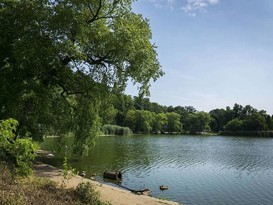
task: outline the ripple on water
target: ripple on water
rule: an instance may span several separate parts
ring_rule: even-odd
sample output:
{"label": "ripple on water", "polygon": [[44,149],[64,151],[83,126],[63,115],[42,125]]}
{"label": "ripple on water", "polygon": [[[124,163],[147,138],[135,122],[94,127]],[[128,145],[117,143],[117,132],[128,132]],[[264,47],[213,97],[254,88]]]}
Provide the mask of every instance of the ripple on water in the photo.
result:
{"label": "ripple on water", "polygon": [[[101,173],[105,170],[119,170],[124,173],[123,184],[133,189],[137,189],[145,187],[151,189],[153,196],[166,198],[189,205],[197,204],[208,205],[217,205],[221,204],[228,205],[241,205],[254,204],[273,205],[273,139],[263,139],[231,137],[204,137],[182,136],[138,136],[136,137],[102,137],[97,139],[96,145],[90,153],[88,160],[73,162],[72,166],[78,168],[87,167],[91,169],[89,173]],[[159,186],[163,184],[169,185],[169,189],[165,191],[160,191]]]}

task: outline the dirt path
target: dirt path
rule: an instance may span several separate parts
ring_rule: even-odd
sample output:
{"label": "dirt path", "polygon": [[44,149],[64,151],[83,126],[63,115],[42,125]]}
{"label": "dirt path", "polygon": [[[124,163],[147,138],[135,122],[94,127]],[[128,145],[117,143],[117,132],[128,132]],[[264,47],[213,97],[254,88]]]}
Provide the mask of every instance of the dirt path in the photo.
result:
{"label": "dirt path", "polygon": [[[100,194],[101,201],[109,202],[113,205],[169,205],[178,205],[178,203],[164,200],[158,199],[152,197],[141,195],[137,195],[125,190],[114,187],[94,181],[78,176],[74,176],[67,182],[67,187],[75,187],[81,182],[85,182],[89,181],[91,183],[95,185],[96,189]],[[40,177],[44,177],[61,184],[63,179],[62,170],[56,168],[52,166],[45,164],[39,163],[34,165],[34,171],[35,175]]]}

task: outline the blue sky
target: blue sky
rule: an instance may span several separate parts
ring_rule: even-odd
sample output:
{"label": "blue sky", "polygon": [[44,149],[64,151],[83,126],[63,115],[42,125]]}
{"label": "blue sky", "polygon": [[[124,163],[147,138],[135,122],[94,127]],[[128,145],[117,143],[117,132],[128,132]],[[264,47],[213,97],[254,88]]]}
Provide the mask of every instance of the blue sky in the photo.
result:
{"label": "blue sky", "polygon": [[[216,108],[224,108],[238,103],[244,106],[248,104],[260,110],[264,109],[269,114],[273,114],[273,0],[138,0],[133,7],[134,11],[141,14],[150,20],[150,24],[153,34],[153,41],[157,46],[158,57],[165,75],[154,83],[152,83],[150,100],[163,105],[182,106],[193,106],[200,111],[209,111]],[[137,88],[129,84],[126,94],[137,95]]]}

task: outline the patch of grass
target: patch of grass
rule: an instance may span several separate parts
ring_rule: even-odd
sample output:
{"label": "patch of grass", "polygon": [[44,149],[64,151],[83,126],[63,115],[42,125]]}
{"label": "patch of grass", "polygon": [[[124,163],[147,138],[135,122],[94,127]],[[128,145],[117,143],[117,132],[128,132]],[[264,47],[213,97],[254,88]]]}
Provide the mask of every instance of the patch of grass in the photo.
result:
{"label": "patch of grass", "polygon": [[168,201],[170,201],[170,199],[164,197],[158,196],[157,198],[161,200]]}
{"label": "patch of grass", "polygon": [[13,205],[27,205],[31,204],[40,205],[63,205],[67,204],[72,205],[78,205],[82,204],[87,205],[103,205],[104,203],[99,200],[98,192],[97,194],[91,184],[85,183],[80,184],[76,189],[65,189],[59,186],[55,183],[46,179],[32,176],[24,178],[14,178],[11,174],[9,170],[4,164],[0,162],[0,205],[4,204]]}

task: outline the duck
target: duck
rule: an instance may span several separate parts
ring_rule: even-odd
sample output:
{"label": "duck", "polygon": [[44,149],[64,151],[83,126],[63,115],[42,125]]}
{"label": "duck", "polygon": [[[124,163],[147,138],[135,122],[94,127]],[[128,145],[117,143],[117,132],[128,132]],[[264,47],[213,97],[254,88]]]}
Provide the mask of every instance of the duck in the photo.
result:
{"label": "duck", "polygon": [[161,189],[159,190],[167,190],[168,188],[169,187],[165,185],[161,185],[159,188]]}
{"label": "duck", "polygon": [[78,175],[82,177],[85,177],[86,176],[86,172],[85,171],[81,171],[81,173],[80,171]]}
{"label": "duck", "polygon": [[49,153],[45,156],[50,157],[54,157],[54,154],[50,153]]}

